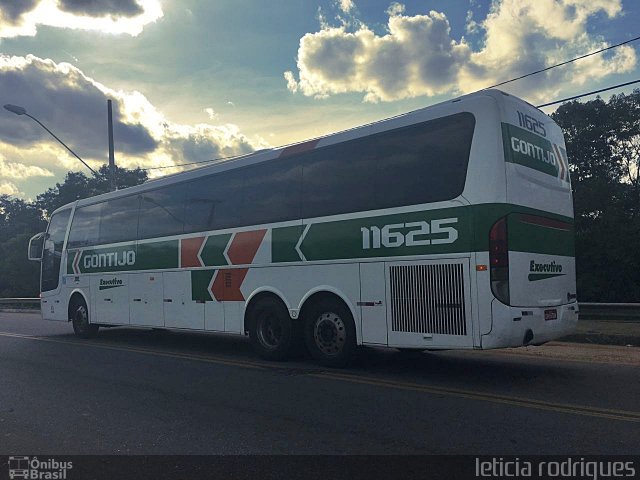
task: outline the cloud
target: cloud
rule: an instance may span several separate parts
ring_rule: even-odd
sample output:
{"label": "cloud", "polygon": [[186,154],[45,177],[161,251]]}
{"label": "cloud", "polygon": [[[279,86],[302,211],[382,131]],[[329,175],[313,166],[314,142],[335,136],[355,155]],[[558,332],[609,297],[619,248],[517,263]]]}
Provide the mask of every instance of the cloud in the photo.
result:
{"label": "cloud", "polygon": [[5,181],[1,181],[0,184],[0,195],[4,195],[4,194],[12,196],[22,196],[23,194],[15,184],[11,182]]}
{"label": "cloud", "polygon": [[7,162],[3,155],[0,155],[0,177],[19,179],[24,179],[36,176],[43,176],[47,177],[54,176],[54,173],[47,169],[33,165],[28,165],[18,162]]}
{"label": "cloud", "polygon": [[[623,14],[621,0],[494,0],[487,17],[477,23],[472,16],[467,16],[467,30],[481,36],[480,47],[474,48],[463,38],[452,38],[449,21],[444,13],[432,11],[425,15],[404,16],[404,5],[394,2],[388,9],[387,33],[380,35],[361,22],[355,31],[344,24],[337,26],[326,25],[317,32],[305,34],[300,40],[297,62],[297,79],[293,72],[284,72],[289,91],[319,98],[342,93],[363,93],[365,101],[389,101],[425,95],[471,92],[506,79],[536,70],[608,45],[587,29],[588,20],[595,15],[612,18]],[[636,65],[636,51],[630,46],[623,46],[608,55],[597,55],[513,84],[505,88],[532,101],[546,99],[562,90],[613,74],[631,71]]]}
{"label": "cloud", "polygon": [[208,107],[203,110],[208,116],[210,120],[216,120],[219,116],[212,107]]}
{"label": "cloud", "polygon": [[[250,139],[240,132],[237,126],[231,124],[219,125],[200,124],[186,125],[172,122],[153,106],[141,92],[116,91],[87,76],[79,69],[67,63],[59,63],[29,55],[25,57],[0,56],[0,92],[5,92],[1,104],[10,103],[22,106],[51,130],[74,151],[95,168],[107,160],[107,98],[113,102],[114,134],[117,164],[126,167],[152,167],[204,161],[219,157],[243,154],[265,146],[264,141]],[[29,118],[17,116],[5,110],[0,110],[0,149],[6,152],[13,148],[11,158],[18,152],[22,156],[21,163],[0,162],[0,175],[12,178],[28,174],[48,174],[50,169],[82,169],[77,160],[70,155],[43,129]],[[43,165],[36,159],[43,156],[54,159],[55,165]],[[153,171],[152,176],[169,173],[169,170]]]}
{"label": "cloud", "polygon": [[405,11],[405,5],[394,1],[389,6],[386,12],[389,16],[394,16],[403,14]]}
{"label": "cloud", "polygon": [[163,16],[163,12],[159,0],[3,0],[0,9],[0,38],[6,38],[20,36],[36,36],[38,25],[43,25],[63,28],[89,30],[118,34],[125,33],[134,36],[138,35],[147,24],[154,22]]}
{"label": "cloud", "polygon": [[142,14],[144,11],[141,5],[135,0],[58,0],[59,8],[63,11],[71,12],[78,15],[101,16],[107,16],[105,15],[130,17]]}
{"label": "cloud", "polygon": [[15,24],[19,22],[21,18],[24,14],[33,10],[39,0],[4,0],[0,9],[0,21],[3,23]]}
{"label": "cloud", "polygon": [[337,0],[337,4],[341,11],[346,14],[350,13],[354,8],[355,6],[353,0]]}
{"label": "cloud", "polygon": [[[140,120],[127,112],[125,101],[127,96],[109,89],[84,75],[81,70],[69,64],[40,59],[32,55],[25,57],[11,57],[0,55],[0,92],[10,92],[10,97],[5,93],[6,102],[22,106],[52,130],[59,137],[67,139],[72,149],[92,158],[103,157],[106,148],[105,135],[107,130],[106,117],[106,99],[111,96],[114,100],[114,134],[118,140],[118,147],[122,152],[135,155],[153,151],[158,143],[149,130],[140,124]],[[10,139],[13,144],[27,144],[51,140],[48,133],[25,117],[19,119],[8,112],[0,116],[0,137]]]}

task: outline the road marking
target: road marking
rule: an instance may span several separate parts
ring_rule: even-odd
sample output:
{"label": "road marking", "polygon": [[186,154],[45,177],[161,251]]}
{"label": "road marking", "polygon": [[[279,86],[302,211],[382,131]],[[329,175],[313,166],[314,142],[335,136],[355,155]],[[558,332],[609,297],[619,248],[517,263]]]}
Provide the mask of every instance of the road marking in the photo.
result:
{"label": "road marking", "polygon": [[308,376],[376,386],[429,393],[431,394],[453,396],[536,409],[546,410],[618,420],[636,422],[640,422],[640,412],[611,409],[578,405],[557,403],[531,399],[465,390],[439,387],[407,382],[403,382],[346,374],[323,372],[319,373],[309,373]]}
{"label": "road marking", "polygon": [[[558,403],[519,397],[502,395],[466,390],[440,387],[408,382],[389,380],[345,373],[327,372],[320,369],[316,372],[305,372],[303,376],[361,384],[402,390],[457,397],[534,409],[631,422],[640,422],[640,412]],[[193,360],[207,363],[263,370],[287,370],[287,367],[266,363],[224,359],[219,357],[214,357],[133,347],[107,345],[98,343],[63,340],[54,338],[5,332],[0,332],[0,336],[14,338],[85,347],[95,347],[115,351],[129,352],[188,360]]]}
{"label": "road marking", "polygon": [[193,354],[186,354],[134,347],[115,346],[91,342],[85,342],[64,340],[47,337],[18,334],[6,332],[0,332],[0,336],[18,338],[53,343],[79,346],[84,347],[94,347],[116,351],[130,352],[174,358],[199,361],[209,363],[258,369],[264,369],[272,365],[254,362],[230,360],[217,357],[205,356]]}

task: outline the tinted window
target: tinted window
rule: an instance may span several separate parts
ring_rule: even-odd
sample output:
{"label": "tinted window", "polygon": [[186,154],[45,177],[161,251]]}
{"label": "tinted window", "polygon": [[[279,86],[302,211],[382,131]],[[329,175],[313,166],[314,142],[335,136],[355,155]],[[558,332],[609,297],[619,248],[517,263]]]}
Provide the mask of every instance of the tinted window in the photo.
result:
{"label": "tinted window", "polygon": [[138,231],[138,238],[148,238],[165,236],[179,234],[183,233],[186,184],[166,187],[139,195],[140,203],[140,209]]}
{"label": "tinted window", "polygon": [[307,218],[374,209],[374,193],[373,189],[374,181],[375,152],[371,143],[368,139],[342,143],[337,145],[322,148],[307,155],[303,162],[303,217]]}
{"label": "tinted window", "polygon": [[188,183],[187,196],[185,204],[185,233],[192,232],[228,228],[242,225],[242,191],[244,180],[244,168],[210,176]]}
{"label": "tinted window", "polygon": [[461,113],[450,116],[318,149],[311,153],[299,158],[303,165],[303,217],[307,218],[425,203],[453,199],[463,192],[475,121],[471,113]]}
{"label": "tinted window", "polygon": [[76,209],[73,217],[70,234],[69,235],[68,248],[74,248],[97,244],[99,240],[100,213],[102,206],[101,203],[78,208]]}
{"label": "tinted window", "polygon": [[44,244],[42,264],[41,291],[48,291],[56,289],[58,285],[63,246],[67,226],[70,213],[69,208],[52,216],[47,232],[46,238]]}
{"label": "tinted window", "polygon": [[101,244],[135,240],[137,235],[138,213],[138,205],[139,201],[137,195],[133,195],[126,197],[107,201],[103,203],[101,214],[100,229],[99,240]]}
{"label": "tinted window", "polygon": [[375,201],[377,208],[385,208],[448,200],[460,196],[464,187],[475,121],[471,113],[462,113],[377,135],[370,144],[375,154],[376,164]]}
{"label": "tinted window", "polygon": [[281,159],[260,164],[247,168],[247,174],[243,190],[244,194],[242,225],[248,225],[268,223],[300,218],[300,197],[302,173],[302,168],[295,160]]}

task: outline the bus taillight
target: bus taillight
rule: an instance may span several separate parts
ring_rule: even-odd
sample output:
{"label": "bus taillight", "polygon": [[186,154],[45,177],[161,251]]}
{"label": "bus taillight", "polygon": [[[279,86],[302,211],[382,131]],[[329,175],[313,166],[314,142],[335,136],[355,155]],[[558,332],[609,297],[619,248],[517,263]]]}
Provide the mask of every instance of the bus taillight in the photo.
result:
{"label": "bus taillight", "polygon": [[509,258],[507,228],[507,218],[504,217],[495,222],[491,228],[489,237],[490,271],[491,288],[494,295],[497,299],[506,304],[509,304]]}

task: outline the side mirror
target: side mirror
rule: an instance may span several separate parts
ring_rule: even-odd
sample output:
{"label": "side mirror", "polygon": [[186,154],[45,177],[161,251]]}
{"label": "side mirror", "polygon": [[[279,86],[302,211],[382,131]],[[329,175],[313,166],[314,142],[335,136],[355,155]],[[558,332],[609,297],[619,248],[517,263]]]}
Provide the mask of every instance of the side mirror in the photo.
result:
{"label": "side mirror", "polygon": [[42,232],[35,235],[30,239],[28,249],[28,260],[33,261],[41,261],[43,253],[44,242],[46,235],[44,232]]}

